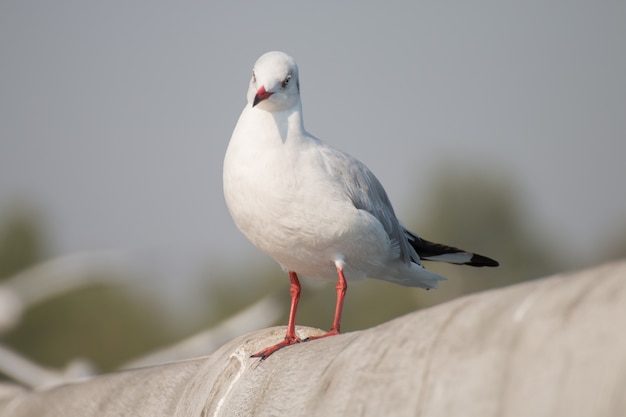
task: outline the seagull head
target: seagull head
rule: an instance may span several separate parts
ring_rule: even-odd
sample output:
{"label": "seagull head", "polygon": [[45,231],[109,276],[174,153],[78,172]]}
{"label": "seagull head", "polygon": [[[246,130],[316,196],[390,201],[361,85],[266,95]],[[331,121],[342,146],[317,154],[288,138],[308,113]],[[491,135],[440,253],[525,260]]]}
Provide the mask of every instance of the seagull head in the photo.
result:
{"label": "seagull head", "polygon": [[286,110],[291,108],[298,104],[299,100],[299,91],[298,68],[293,58],[285,53],[276,51],[272,51],[261,56],[256,62],[254,66],[248,93],[248,100],[252,107],[267,111],[273,112]]}

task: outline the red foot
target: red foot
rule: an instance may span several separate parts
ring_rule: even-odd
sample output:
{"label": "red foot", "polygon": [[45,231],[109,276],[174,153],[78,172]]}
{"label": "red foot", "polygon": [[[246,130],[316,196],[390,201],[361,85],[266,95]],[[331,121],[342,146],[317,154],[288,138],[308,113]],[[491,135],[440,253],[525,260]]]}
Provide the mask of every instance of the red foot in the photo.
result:
{"label": "red foot", "polygon": [[258,357],[264,360],[277,351],[285,347],[302,342],[301,338],[295,337],[291,337],[287,336],[283,341],[277,344],[264,349],[250,356],[253,357]]}
{"label": "red foot", "polygon": [[311,336],[303,340],[306,342],[311,341],[336,335],[340,334],[340,331],[337,329],[331,329],[330,331],[322,335],[316,336]]}

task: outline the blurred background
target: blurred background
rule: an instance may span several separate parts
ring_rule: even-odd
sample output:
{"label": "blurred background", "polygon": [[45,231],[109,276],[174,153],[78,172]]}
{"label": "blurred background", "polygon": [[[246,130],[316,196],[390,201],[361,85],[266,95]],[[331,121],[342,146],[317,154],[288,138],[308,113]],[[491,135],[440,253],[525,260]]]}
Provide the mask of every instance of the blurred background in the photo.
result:
{"label": "blurred background", "polygon": [[[221,336],[216,345],[241,333],[286,322],[289,301],[288,276],[271,260],[254,248],[234,227],[223,200],[221,184],[222,161],[232,130],[243,107],[252,65],[267,50],[284,50],[295,57],[300,67],[305,126],[313,134],[364,161],[385,186],[402,222],[425,238],[475,251],[501,261],[500,269],[480,269],[432,264],[426,266],[450,278],[437,290],[428,292],[371,280],[349,286],[342,325],[345,332],[370,327],[408,312],[466,294],[626,256],[626,3],[617,1],[431,2],[318,1],[214,2],[119,1],[87,2],[61,0],[54,2],[0,2],[0,347],[50,369],[62,369],[77,358],[88,358],[90,372],[106,372],[213,326],[265,299],[267,308]],[[334,283],[304,281],[298,324],[327,328],[331,323],[335,300]],[[212,353],[206,345],[192,354]]]}

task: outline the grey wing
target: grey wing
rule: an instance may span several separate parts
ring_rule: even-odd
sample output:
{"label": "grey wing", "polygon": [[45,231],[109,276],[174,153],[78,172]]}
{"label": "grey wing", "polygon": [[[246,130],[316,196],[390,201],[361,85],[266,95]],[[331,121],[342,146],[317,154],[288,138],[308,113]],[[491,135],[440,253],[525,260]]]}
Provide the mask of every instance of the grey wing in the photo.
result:
{"label": "grey wing", "polygon": [[381,183],[375,176],[362,162],[351,156],[320,142],[324,145],[320,149],[325,163],[327,172],[331,175],[339,177],[345,188],[346,193],[356,208],[370,213],[382,224],[392,243],[399,251],[400,258],[404,263],[414,262],[421,265],[419,256],[407,240],[404,228],[397,219],[390,201]]}

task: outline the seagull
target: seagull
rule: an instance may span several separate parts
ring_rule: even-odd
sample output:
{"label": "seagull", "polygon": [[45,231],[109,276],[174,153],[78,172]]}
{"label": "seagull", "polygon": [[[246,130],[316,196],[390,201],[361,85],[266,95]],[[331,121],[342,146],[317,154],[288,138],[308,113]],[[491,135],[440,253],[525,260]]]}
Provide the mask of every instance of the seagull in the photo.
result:
{"label": "seagull", "polygon": [[[226,204],[237,227],[255,246],[278,262],[288,274],[290,281],[291,307],[284,340],[253,355],[263,360],[285,346],[339,334],[342,310],[348,282],[369,278],[387,281],[405,286],[429,289],[437,287],[437,282],[446,279],[424,268],[422,260],[441,261],[456,264],[495,267],[499,262],[487,257],[449,246],[427,241],[403,226],[396,216],[391,203],[381,183],[362,162],[313,136],[304,129],[298,67],[292,56],[273,50],[261,56],[254,65],[247,95],[247,103],[236,124],[225,155],[223,170],[223,187]],[[335,314],[331,329],[325,334],[302,340],[296,335],[295,320],[301,289],[298,275],[324,280],[337,280]]]}

